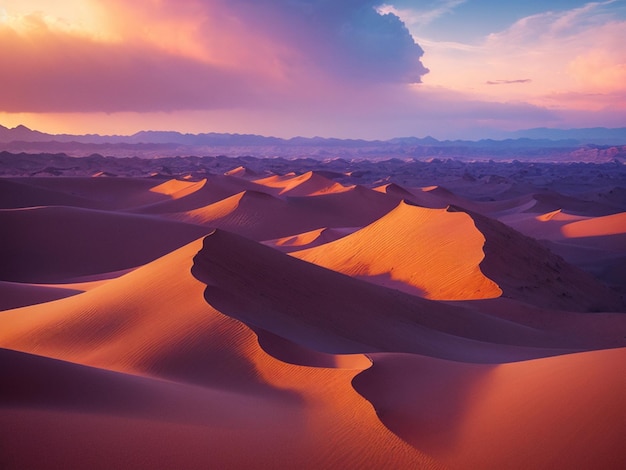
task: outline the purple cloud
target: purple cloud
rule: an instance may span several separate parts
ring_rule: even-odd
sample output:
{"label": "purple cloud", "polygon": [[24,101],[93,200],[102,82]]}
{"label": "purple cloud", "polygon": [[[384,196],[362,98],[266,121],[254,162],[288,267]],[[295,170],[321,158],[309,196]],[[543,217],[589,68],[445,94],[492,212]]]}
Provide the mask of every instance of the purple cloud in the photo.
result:
{"label": "purple cloud", "polygon": [[513,80],[503,80],[487,81],[486,84],[491,85],[495,85],[518,84],[529,83],[533,80],[530,79],[517,79]]}

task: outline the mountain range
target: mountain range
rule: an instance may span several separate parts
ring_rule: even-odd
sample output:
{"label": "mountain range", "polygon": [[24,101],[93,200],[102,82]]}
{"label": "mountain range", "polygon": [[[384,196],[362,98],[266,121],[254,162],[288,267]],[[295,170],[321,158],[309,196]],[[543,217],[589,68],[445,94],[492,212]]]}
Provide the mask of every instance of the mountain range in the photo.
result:
{"label": "mountain range", "polygon": [[618,128],[605,128],[561,129],[539,128],[517,131],[506,134],[503,140],[482,139],[477,141],[461,140],[438,140],[429,136],[423,138],[413,137],[400,137],[387,140],[344,139],[316,137],[294,137],[289,139],[251,134],[223,133],[204,133],[194,134],[171,131],[141,131],[131,135],[110,135],[88,134],[84,135],[62,134],[50,134],[30,129],[22,124],[12,128],[8,128],[0,125],[0,143],[21,142],[70,142],[92,144],[173,144],[189,146],[274,146],[278,145],[293,146],[338,146],[349,147],[378,146],[382,144],[403,145],[454,146],[462,145],[471,146],[477,145],[488,146],[505,144],[520,146],[570,146],[594,144],[599,145],[626,145],[626,127]]}

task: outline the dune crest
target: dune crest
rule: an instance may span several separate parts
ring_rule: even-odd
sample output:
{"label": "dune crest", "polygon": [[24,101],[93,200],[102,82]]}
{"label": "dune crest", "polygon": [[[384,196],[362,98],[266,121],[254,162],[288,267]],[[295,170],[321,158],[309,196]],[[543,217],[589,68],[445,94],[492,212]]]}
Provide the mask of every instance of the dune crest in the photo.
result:
{"label": "dune crest", "polygon": [[325,244],[337,240],[358,230],[359,226],[355,228],[351,227],[333,228],[326,227],[290,236],[277,239],[264,241],[265,245],[271,246],[285,252],[301,250]]}
{"label": "dune crest", "polygon": [[169,196],[173,199],[179,199],[203,188],[207,182],[206,178],[196,182],[192,182],[175,179],[172,179],[151,188],[150,187],[150,192],[158,193]]}
{"label": "dune crest", "polygon": [[324,194],[342,192],[350,189],[325,177],[312,171],[310,171],[298,176],[281,177],[275,176],[255,180],[255,183],[278,190],[278,195],[299,196],[312,196]]}
{"label": "dune crest", "polygon": [[626,212],[621,213],[575,221],[568,223],[561,228],[563,235],[568,238],[601,237],[615,235],[626,235]]}
{"label": "dune crest", "polygon": [[[73,461],[88,464],[94,456],[66,439],[81,434],[95,440],[88,449],[106,449],[111,444],[103,430],[111,427],[123,436],[135,434],[133,450],[143,461],[154,462],[154,456],[164,456],[165,460],[157,459],[156,467],[172,462],[167,453],[181,446],[198,459],[190,462],[192,468],[204,466],[206,453],[198,453],[198,439],[174,437],[199,435],[209,440],[203,444],[213,461],[229,466],[252,465],[264,468],[287,466],[325,468],[337,464],[349,469],[384,465],[391,451],[400,467],[441,468],[434,460],[403,442],[380,423],[369,403],[355,392],[350,383],[355,375],[371,364],[361,356],[337,358],[279,344],[266,336],[262,341],[271,350],[278,350],[290,364],[277,360],[262,349],[254,332],[242,323],[215,310],[203,297],[205,286],[190,275],[192,258],[201,248],[200,239],[118,279],[82,295],[45,305],[0,312],[0,346],[67,361],[61,363],[45,358],[17,358],[24,368],[16,385],[30,391],[26,394],[0,393],[3,402],[11,407],[0,419],[1,426],[10,426],[20,437],[26,430],[20,423],[38,422],[43,435],[72,455]],[[53,374],[57,380],[47,394],[29,384]],[[83,387],[114,388],[113,394],[77,394]],[[24,446],[11,439],[12,453],[29,462]],[[297,365],[304,352],[315,367]],[[290,446],[279,454],[266,451],[282,446],[287,438]],[[63,453],[51,452],[48,458],[63,462]],[[78,368],[75,363],[97,367],[93,369]],[[0,366],[6,367],[5,356],[0,355]],[[49,433],[60,426],[64,433]],[[245,456],[233,450],[246,448]],[[123,426],[114,417],[124,417]],[[77,390],[70,384],[78,379]],[[194,404],[201,408],[192,413]],[[194,431],[184,431],[190,424]],[[237,259],[230,251],[226,256]]]}
{"label": "dune crest", "polygon": [[339,240],[318,247],[296,252],[293,256],[336,271],[432,299],[443,300],[456,300],[498,297],[502,293],[497,285],[482,274],[479,265],[484,256],[482,250],[484,238],[475,227],[471,218],[466,213],[448,212],[444,209],[427,209],[401,202],[393,211],[367,227]]}

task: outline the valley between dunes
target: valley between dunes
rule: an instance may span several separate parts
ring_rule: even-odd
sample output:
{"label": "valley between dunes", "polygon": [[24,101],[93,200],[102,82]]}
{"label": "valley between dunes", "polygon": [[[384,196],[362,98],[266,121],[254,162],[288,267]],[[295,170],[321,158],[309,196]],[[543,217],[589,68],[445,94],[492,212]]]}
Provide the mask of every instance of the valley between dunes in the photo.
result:
{"label": "valley between dunes", "polygon": [[599,185],[579,195],[556,185],[548,189],[512,180],[505,187],[484,181],[452,180],[446,185],[403,185],[382,177],[371,184],[361,184],[347,172],[304,171],[296,165],[291,172],[252,171],[241,166],[199,177],[106,177],[104,168],[93,176],[0,177],[0,469],[220,468],[569,469],[621,469],[626,465],[626,302],[626,198],[614,198],[623,188]]}

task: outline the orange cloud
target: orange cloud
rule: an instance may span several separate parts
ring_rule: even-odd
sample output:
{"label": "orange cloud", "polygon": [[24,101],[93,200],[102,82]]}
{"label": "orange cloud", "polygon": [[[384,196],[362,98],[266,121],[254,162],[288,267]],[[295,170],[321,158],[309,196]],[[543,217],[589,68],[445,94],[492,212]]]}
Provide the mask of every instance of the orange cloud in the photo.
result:
{"label": "orange cloud", "polygon": [[22,16],[18,24],[0,24],[4,69],[11,71],[0,78],[0,111],[11,112],[100,111],[167,111],[181,109],[211,109],[229,107],[324,101],[339,91],[387,83],[417,81],[425,71],[419,60],[422,52],[394,15],[378,15],[369,3],[344,5],[310,2],[309,7],[284,0],[275,1],[263,0],[208,1],[140,0],[132,2],[92,0],[90,5],[102,13],[92,34],[78,28],[62,27],[64,20],[43,13]]}

